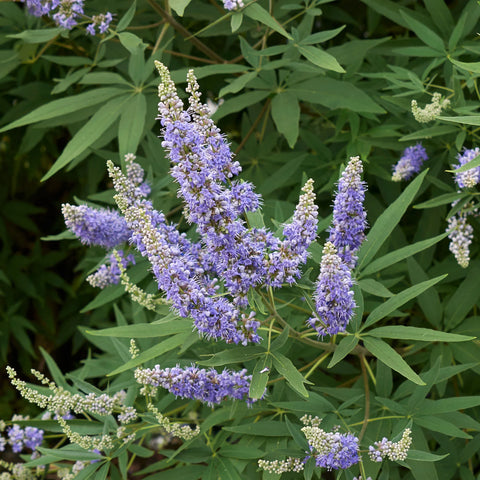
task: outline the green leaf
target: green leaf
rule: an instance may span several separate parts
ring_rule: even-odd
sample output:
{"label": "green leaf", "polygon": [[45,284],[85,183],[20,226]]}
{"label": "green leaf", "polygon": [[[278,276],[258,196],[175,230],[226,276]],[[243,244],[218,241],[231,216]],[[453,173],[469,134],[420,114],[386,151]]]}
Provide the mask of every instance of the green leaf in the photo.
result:
{"label": "green leaf", "polygon": [[228,445],[222,448],[217,452],[221,455],[225,457],[241,459],[253,459],[255,460],[263,457],[266,454],[260,449],[242,444],[236,445]]}
{"label": "green leaf", "polygon": [[361,272],[361,276],[370,275],[390,266],[404,259],[412,256],[436,244],[448,235],[447,232],[434,237],[414,243],[415,244],[406,246],[389,253],[373,261]]}
{"label": "green leaf", "polygon": [[440,331],[417,327],[396,325],[398,326],[389,326],[379,327],[372,330],[368,331],[368,335],[380,338],[400,339],[409,340],[415,340],[429,342],[433,342],[437,341],[442,342],[460,342],[469,341],[475,339],[476,337],[454,334]]}
{"label": "green leaf", "polygon": [[299,42],[299,44],[304,45],[311,45],[327,41],[336,36],[342,31],[343,31],[346,25],[341,26],[335,29],[322,31],[308,36]]}
{"label": "green leaf", "polygon": [[123,32],[118,34],[118,37],[122,45],[129,51],[131,55],[136,55],[139,49],[142,49],[146,48],[146,44],[144,44],[141,38],[134,34],[129,32]]}
{"label": "green leaf", "polygon": [[362,330],[372,325],[387,316],[398,308],[419,295],[432,286],[444,279],[447,275],[445,274],[412,286],[404,290],[377,307],[371,312],[362,328]]}
{"label": "green leaf", "polygon": [[272,357],[266,353],[263,357],[258,360],[256,364],[252,375],[252,379],[250,384],[249,395],[252,398],[256,399],[260,398],[264,395],[269,376],[269,374],[272,364]]}
{"label": "green leaf", "polygon": [[422,209],[433,208],[442,205],[446,204],[450,204],[455,201],[465,199],[470,193],[461,192],[461,193],[456,192],[454,193],[450,193],[444,194],[422,203],[414,205],[413,208],[418,209]]}
{"label": "green leaf", "polygon": [[233,13],[231,19],[231,29],[232,33],[233,33],[238,30],[241,26],[243,21],[243,14],[241,13],[235,12],[237,13]]}
{"label": "green leaf", "polygon": [[474,262],[470,267],[467,275],[465,279],[457,288],[446,304],[445,309],[445,325],[448,329],[452,329],[461,323],[480,298],[480,290],[477,283],[480,276],[480,263]]}
{"label": "green leaf", "polygon": [[434,415],[452,412],[466,409],[476,407],[480,405],[480,396],[464,396],[462,397],[456,397],[433,400],[426,399],[424,401],[419,409],[419,413],[423,413],[427,415]]}
{"label": "green leaf", "polygon": [[380,114],[386,112],[383,108],[375,102],[361,89],[350,82],[338,80],[327,77],[320,77],[293,85],[289,90],[297,96],[300,100],[311,103],[323,105],[331,109],[343,108],[360,113],[375,113]]}
{"label": "green leaf", "polygon": [[169,6],[181,17],[183,16],[185,8],[188,6],[191,1],[192,0],[169,0]]}
{"label": "green leaf", "polygon": [[381,283],[373,279],[365,279],[359,281],[358,284],[361,289],[366,292],[379,297],[389,298],[395,295],[389,290]]}
{"label": "green leaf", "polygon": [[208,366],[220,366],[233,363],[239,363],[253,359],[261,355],[265,355],[265,349],[257,346],[245,347],[242,346],[228,350],[225,350],[214,355],[207,360],[200,360],[197,362],[201,365]]}
{"label": "green leaf", "polygon": [[53,449],[42,447],[37,447],[38,450],[43,454],[55,457],[58,459],[73,460],[101,460],[105,458],[101,455],[93,452],[86,451],[80,448],[81,447],[75,448],[71,446],[67,446],[62,448],[57,449]]}
{"label": "green leaf", "polygon": [[277,21],[277,20],[270,15],[267,10],[266,10],[257,3],[252,3],[243,9],[243,13],[254,20],[258,21],[274,30],[292,41],[292,38],[287,32]]}
{"label": "green leaf", "polygon": [[454,59],[449,56],[448,58],[451,63],[452,63],[463,70],[470,71],[468,72],[480,73],[480,62],[462,62]]}
{"label": "green leaf", "polygon": [[327,368],[331,368],[338,363],[350,353],[357,345],[359,341],[359,338],[353,335],[349,335],[341,339],[335,350],[332,358]]}
{"label": "green leaf", "polygon": [[449,454],[448,453],[443,455],[436,455],[429,452],[423,451],[414,450],[410,449],[408,452],[407,461],[409,460],[429,462],[434,462],[439,461],[449,456]]}
{"label": "green leaf", "polygon": [[259,71],[252,71],[238,77],[226,86],[221,89],[218,95],[220,97],[222,97],[229,93],[236,93],[240,91],[252,80],[258,76]]}
{"label": "green leaf", "polygon": [[118,84],[128,86],[132,85],[122,76],[116,73],[112,72],[92,72],[84,75],[82,79],[79,83],[81,84],[92,85],[105,84],[109,85],[114,84]]}
{"label": "green leaf", "polygon": [[42,181],[47,180],[90,147],[95,141],[99,139],[102,135],[120,116],[125,105],[132,95],[124,95],[124,96],[110,100],[97,111],[92,117],[74,136],[65,147],[62,153],[47,173],[43,176]]}
{"label": "green leaf", "polygon": [[358,253],[358,270],[365,268],[373,258],[385,241],[389,238],[391,233],[399,222],[416,195],[428,170],[426,170],[420,174],[408,185],[403,193],[380,215],[371,229]]}
{"label": "green leaf", "polygon": [[3,127],[0,132],[6,131],[11,129],[30,124],[76,112],[84,108],[90,107],[106,101],[125,92],[125,89],[113,88],[104,88],[96,89],[76,95],[71,96],[50,102],[34,110],[23,117]]}
{"label": "green leaf", "polygon": [[459,123],[465,125],[467,125],[480,126],[480,115],[473,115],[469,116],[464,116],[450,117],[440,116],[436,119],[448,122]]}
{"label": "green leaf", "polygon": [[252,91],[234,97],[225,101],[212,116],[212,120],[216,121],[232,113],[242,110],[247,107],[260,102],[269,96],[270,92],[266,91]]}
{"label": "green leaf", "polygon": [[278,131],[285,136],[290,147],[290,148],[294,148],[299,133],[300,107],[296,96],[288,91],[284,91],[276,95],[273,99],[271,105],[271,114]]}
{"label": "green leaf", "polygon": [[119,284],[110,286],[104,289],[90,302],[84,307],[80,311],[80,313],[84,313],[93,310],[110,302],[122,296],[125,292],[123,285]]}
{"label": "green leaf", "polygon": [[288,429],[284,423],[279,421],[271,421],[267,420],[238,426],[224,427],[223,426],[223,430],[231,432],[236,433],[247,435],[274,437],[279,436],[289,436],[289,432]]}
{"label": "green leaf", "polygon": [[147,104],[145,96],[139,93],[129,99],[122,112],[120,118],[118,130],[119,152],[121,158],[128,153],[137,153],[138,145],[143,137],[147,108]]}
{"label": "green leaf", "polygon": [[365,346],[371,353],[385,364],[405,377],[418,385],[425,385],[425,382],[418,376],[398,353],[386,343],[379,339],[371,337],[362,337]]}
{"label": "green leaf", "polygon": [[332,55],[318,48],[312,46],[308,46],[298,45],[297,48],[299,52],[313,64],[318,66],[327,70],[331,70],[340,73],[345,73],[344,69]]}
{"label": "green leaf", "polygon": [[51,40],[63,32],[64,32],[64,28],[45,28],[47,29],[33,30],[25,30],[20,33],[8,35],[5,35],[9,38],[19,39],[28,44],[35,44],[47,42]]}
{"label": "green leaf", "polygon": [[471,439],[472,437],[452,423],[445,420],[441,418],[430,415],[423,416],[419,416],[415,417],[414,422],[418,425],[429,430],[441,433],[450,437],[455,437],[460,438]]}
{"label": "green leaf", "polygon": [[183,344],[190,334],[189,331],[185,333],[180,333],[173,336],[148,349],[141,353],[135,358],[130,360],[107,375],[108,376],[112,376],[136,367],[167,352],[172,350]]}
{"label": "green leaf", "polygon": [[304,383],[309,383],[297,369],[291,361],[291,360],[286,357],[278,352],[272,354],[273,357],[273,363],[277,371],[283,376],[284,376],[291,388],[301,395],[308,398],[309,394],[304,385]]}
{"label": "green leaf", "polygon": [[136,6],[137,0],[134,0],[131,4],[130,6],[123,16],[119,21],[116,27],[116,32],[120,32],[126,29],[130,24],[134,17],[136,10]]}
{"label": "green leaf", "polygon": [[453,126],[437,125],[438,126],[429,127],[422,129],[416,130],[416,131],[401,137],[398,141],[409,141],[421,139],[426,139],[438,136],[442,136],[451,133],[458,132],[458,128]]}
{"label": "green leaf", "polygon": [[306,155],[298,155],[285,163],[272,174],[260,185],[259,190],[262,195],[266,195],[285,185],[285,184],[300,167],[305,159],[307,158]]}
{"label": "green leaf", "polygon": [[69,387],[61,371],[54,360],[43,347],[39,346],[40,350],[46,362],[53,380],[54,380],[57,385],[64,388],[68,390]]}
{"label": "green leaf", "polygon": [[[246,69],[245,65],[223,64],[218,64],[214,65],[209,65],[201,67],[195,67],[194,72],[197,79],[200,79],[219,74],[225,75],[226,74],[243,73]],[[187,74],[190,68],[182,68],[184,69],[175,70],[171,72],[172,80],[176,83],[185,83]],[[156,80],[157,85],[159,80]]]}
{"label": "green leaf", "polygon": [[187,319],[178,318],[175,314],[171,313],[160,323],[155,322],[150,324],[137,324],[108,328],[101,330],[88,330],[85,332],[89,335],[124,338],[152,338],[165,336],[180,333],[192,331],[192,321]]}
{"label": "green leaf", "polygon": [[432,48],[442,53],[444,52],[445,46],[442,38],[433,31],[426,26],[421,22],[408,15],[405,11],[401,10],[400,13],[410,29],[416,34],[419,39]]}

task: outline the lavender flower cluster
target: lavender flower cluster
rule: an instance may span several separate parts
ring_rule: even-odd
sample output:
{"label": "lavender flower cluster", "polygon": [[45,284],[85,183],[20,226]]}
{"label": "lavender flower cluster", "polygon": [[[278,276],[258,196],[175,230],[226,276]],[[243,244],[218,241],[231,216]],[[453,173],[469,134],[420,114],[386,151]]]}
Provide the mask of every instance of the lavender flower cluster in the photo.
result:
{"label": "lavender flower cluster", "polygon": [[357,258],[356,253],[360,247],[365,237],[365,230],[367,225],[366,214],[363,205],[366,187],[361,178],[363,167],[359,157],[351,157],[338,183],[338,188],[334,203],[333,219],[328,240],[324,247],[320,267],[320,272],[316,285],[315,297],[316,309],[315,316],[308,319],[307,323],[317,331],[318,335],[334,335],[345,330],[354,313],[356,305],[353,296],[353,283],[351,271],[356,266]]}
{"label": "lavender flower cluster", "polygon": [[243,0],[222,0],[223,2],[224,8],[229,11],[233,10],[237,10],[244,7],[245,6]]}
{"label": "lavender flower cluster", "polygon": [[[459,173],[455,173],[454,179],[459,188],[471,188],[480,183],[480,166],[478,166]],[[473,149],[465,149],[462,154],[458,154],[457,157],[459,164],[452,166],[457,169],[465,165],[480,155],[480,148],[477,147]]]}
{"label": "lavender flower cluster", "polygon": [[393,171],[392,180],[397,182],[403,180],[408,180],[413,177],[416,173],[420,172],[422,166],[425,161],[428,160],[428,156],[424,147],[419,143],[417,144],[406,148],[397,164],[393,165]]}
{"label": "lavender flower cluster", "polygon": [[[42,444],[43,440],[44,431],[35,427],[28,426],[22,429],[19,424],[14,423],[5,429],[7,436],[5,437],[0,434],[0,451],[4,451],[7,444],[10,445],[14,453],[21,453],[25,447],[33,451]],[[21,420],[28,420],[28,417],[24,418],[23,417],[14,416],[11,421]]]}
{"label": "lavender flower cluster", "polygon": [[246,400],[250,405],[254,400],[248,397],[251,378],[246,369],[237,372],[233,372],[226,369],[219,374],[214,368],[209,370],[201,369],[193,365],[185,368],[176,367],[162,369],[159,365],[155,365],[153,369],[144,369],[138,368],[135,372],[136,381],[144,386],[163,387],[178,397],[199,400],[210,405],[218,404],[227,399],[235,399]]}
{"label": "lavender flower cluster", "polygon": [[[90,18],[85,16],[84,9],[84,0],[19,0],[26,5],[27,9],[30,14],[39,17],[46,15],[52,18],[57,25],[65,29],[70,30],[78,24],[79,18],[83,17]],[[91,21],[86,28],[86,32],[91,35],[96,35],[96,27],[100,33],[106,33],[113,18],[111,12],[104,14],[95,15],[90,19]]]}
{"label": "lavender flower cluster", "polygon": [[[279,474],[292,471],[297,472],[302,471],[306,462],[313,456],[316,466],[331,470],[346,469],[358,463],[361,459],[359,451],[359,439],[351,433],[340,433],[338,427],[329,433],[320,427],[321,419],[309,415],[305,415],[300,419],[304,425],[301,430],[308,442],[309,448],[309,455],[302,459],[290,457],[283,461],[275,460],[271,461],[263,460],[258,461],[259,467],[268,472]],[[405,460],[412,442],[411,435],[411,430],[407,427],[398,442],[393,442],[385,438],[369,447],[369,456],[372,461],[379,462],[386,458],[392,461]]]}

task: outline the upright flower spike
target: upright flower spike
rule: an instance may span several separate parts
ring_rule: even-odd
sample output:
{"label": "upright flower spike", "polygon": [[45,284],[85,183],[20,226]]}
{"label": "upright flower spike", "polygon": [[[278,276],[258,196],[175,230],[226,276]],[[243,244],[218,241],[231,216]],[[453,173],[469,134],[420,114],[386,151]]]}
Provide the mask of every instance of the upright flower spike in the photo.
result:
{"label": "upright flower spike", "polygon": [[330,241],[324,245],[323,254],[320,266],[320,273],[317,281],[315,297],[317,316],[310,318],[307,322],[317,331],[319,335],[332,335],[345,331],[347,326],[353,315],[356,305],[353,297],[351,273],[349,269],[336,252],[334,245]]}
{"label": "upright flower spike", "polygon": [[393,166],[393,171],[392,180],[397,182],[403,180],[408,180],[415,174],[419,172],[425,160],[428,160],[428,156],[424,147],[419,142],[418,144],[405,149],[398,163]]}
{"label": "upright flower spike", "polygon": [[365,183],[361,179],[363,168],[360,158],[358,157],[351,157],[338,183],[338,189],[334,201],[333,220],[328,241],[333,243],[338,254],[345,264],[351,269],[355,267],[357,259],[355,254],[361,245],[365,237],[364,232],[367,226],[366,215],[363,205],[365,197]]}
{"label": "upright flower spike", "polygon": [[[455,173],[454,176],[455,181],[459,188],[471,188],[480,183],[480,166],[478,166],[460,173]],[[475,158],[480,155],[480,148],[478,147],[472,149],[465,149],[463,154],[458,154],[457,159],[459,160],[459,164],[452,166],[457,169],[468,163]]]}
{"label": "upright flower spike", "polygon": [[84,244],[101,246],[109,250],[121,243],[125,242],[129,239],[131,232],[128,228],[124,218],[121,217],[117,212],[106,209],[95,209],[85,205],[75,206],[68,204],[62,204],[62,210],[67,228],[75,234]]}
{"label": "upright flower spike", "polygon": [[316,239],[318,208],[315,204],[315,194],[313,190],[313,180],[309,179],[302,189],[303,194],[300,197],[291,223],[286,225],[283,230],[284,240],[280,242],[269,256],[267,262],[267,284],[276,287],[280,287],[283,282],[293,283],[300,274],[299,266],[307,261],[307,250],[310,244]]}

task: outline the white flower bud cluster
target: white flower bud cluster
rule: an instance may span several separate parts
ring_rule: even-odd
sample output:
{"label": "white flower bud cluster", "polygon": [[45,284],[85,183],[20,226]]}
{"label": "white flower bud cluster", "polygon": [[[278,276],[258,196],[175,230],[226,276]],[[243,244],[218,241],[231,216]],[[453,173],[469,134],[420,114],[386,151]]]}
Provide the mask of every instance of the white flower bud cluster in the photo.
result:
{"label": "white flower bud cluster", "polygon": [[59,417],[57,420],[61,426],[64,433],[66,435],[70,442],[78,445],[82,448],[86,450],[107,450],[113,448],[113,442],[110,436],[106,435],[96,438],[98,437],[83,436],[76,432],[73,432],[71,428],[63,418]]}
{"label": "white flower bud cluster", "polygon": [[98,395],[91,393],[85,396],[78,394],[73,394],[48,379],[42,373],[32,369],[32,373],[42,384],[47,385],[54,395],[44,395],[29,387],[27,387],[26,383],[18,379],[15,371],[12,367],[7,367],[7,371],[12,383],[24,398],[37,405],[52,412],[68,412],[72,411],[78,414],[85,412],[89,412],[101,415],[109,415],[115,412],[119,413],[118,420],[122,423],[128,423],[135,420],[138,416],[134,407],[122,405],[126,395],[124,391],[117,392],[112,396],[105,394]]}
{"label": "white flower bud cluster", "polygon": [[137,357],[139,353],[139,349],[134,339],[130,339],[130,343],[129,352],[132,358],[133,359]]}
{"label": "white flower bud cluster", "polygon": [[369,446],[369,455],[372,461],[381,462],[385,457],[392,461],[403,460],[407,459],[408,452],[412,442],[411,433],[411,428],[406,428],[403,433],[401,439],[397,442],[392,442],[385,437],[380,441],[374,443],[374,446]]}
{"label": "white flower bud cluster", "polygon": [[[354,477],[353,480],[363,480],[363,477],[361,475],[358,477]],[[366,480],[372,480],[372,478],[371,477],[367,477]]]}
{"label": "white flower bud cluster", "polygon": [[1,467],[8,471],[0,473],[0,480],[35,480],[36,476],[32,472],[31,470],[26,467],[23,463],[11,463],[0,459],[0,467]]}
{"label": "white flower bud cluster", "polygon": [[442,109],[447,108],[450,102],[447,98],[443,99],[440,93],[437,92],[433,94],[431,103],[426,105],[423,109],[419,107],[416,100],[412,100],[411,105],[412,112],[416,120],[420,123],[427,123],[431,121],[436,119],[441,113]]}
{"label": "white flower bud cluster", "polygon": [[158,409],[153,404],[149,402],[147,405],[147,410],[153,413],[160,426],[168,433],[176,437],[178,437],[184,440],[189,440],[195,437],[200,433],[200,429],[198,425],[193,429],[186,425],[181,425],[177,423],[173,423],[166,417],[161,414]]}
{"label": "white flower bud cluster", "polygon": [[288,472],[302,472],[304,468],[304,464],[301,458],[288,457],[287,459],[282,461],[278,460],[268,461],[262,459],[258,460],[258,467],[270,473],[280,474]]}
{"label": "white flower bud cluster", "polygon": [[117,430],[117,438],[123,441],[124,445],[130,442],[135,440],[136,435],[132,432],[133,433],[128,434],[125,426],[120,426]]}

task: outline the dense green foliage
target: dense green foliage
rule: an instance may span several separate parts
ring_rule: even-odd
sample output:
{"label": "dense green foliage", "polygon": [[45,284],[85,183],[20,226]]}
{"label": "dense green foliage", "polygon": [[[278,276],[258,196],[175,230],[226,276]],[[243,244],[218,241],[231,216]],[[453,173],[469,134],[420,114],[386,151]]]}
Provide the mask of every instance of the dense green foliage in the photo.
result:
{"label": "dense green foliage", "polygon": [[[268,396],[251,407],[234,400],[213,408],[160,391],[156,407],[171,419],[200,425],[201,435],[185,442],[167,437],[159,450],[151,440],[162,432],[147,412],[133,442],[113,448],[101,462],[89,464],[76,478],[276,479],[281,477],[258,470],[257,460],[301,456],[307,447],[299,419],[306,413],[323,417],[322,428],[337,426],[362,436],[362,449],[385,436],[396,439],[406,427],[412,428],[413,447],[406,461],[373,463],[364,452],[362,469],[327,472],[309,464],[303,473],[287,473],[281,478],[352,478],[361,474],[381,479],[479,479],[480,446],[479,335],[480,268],[478,219],[471,217],[475,237],[469,268],[461,268],[448,248],[447,219],[476,199],[477,187],[459,192],[451,172],[458,152],[478,146],[480,53],[477,35],[480,7],[476,1],[304,0],[259,0],[236,12],[226,12],[216,0],[102,1],[116,16],[107,34],[89,38],[81,25],[70,31],[60,30],[48,19],[29,16],[20,3],[0,3],[0,112],[0,159],[4,174],[0,213],[0,363],[15,366],[25,381],[32,365],[72,392],[128,391],[128,401],[140,410],[146,405],[133,376],[135,366],[190,364],[249,371],[257,397],[267,385]],[[247,347],[203,340],[164,305],[152,313],[133,303],[120,284],[99,292],[83,282],[105,259],[101,248],[85,249],[63,226],[60,209],[63,202],[115,207],[112,185],[105,171],[107,158],[119,165],[125,153],[135,152],[151,186],[153,205],[190,235],[196,233],[185,221],[155,120],[158,82],[154,59],[168,66],[177,85],[183,89],[188,68],[194,68],[204,96],[220,104],[212,118],[227,136],[243,170],[241,177],[255,184],[264,201],[261,215],[248,218],[253,226],[264,224],[275,231],[292,216],[304,180],[314,178],[320,217],[319,241],[310,247],[310,259],[298,284],[274,291],[275,299],[253,290],[248,300],[262,321],[262,344]],[[365,204],[370,228],[354,274],[357,311],[346,333],[320,345],[316,335],[300,336],[313,307],[310,301],[331,217],[331,205],[336,182],[350,155],[362,158],[368,190]],[[0,411],[7,424],[12,414],[28,412],[36,420],[24,422],[60,436],[45,442],[41,457],[29,464],[70,464],[98,457],[74,447],[52,450],[63,431],[56,421],[35,418],[39,411],[21,403],[10,388]],[[422,173],[409,182],[393,183],[391,171],[404,149],[420,140],[430,156]],[[426,124],[417,123],[411,111],[411,100],[424,107],[436,91],[451,101],[441,116]],[[84,435],[114,432],[113,417],[91,416],[72,422],[72,429]],[[157,288],[141,256],[129,271],[130,278],[152,294]],[[142,355],[130,360],[129,338],[135,338]],[[270,322],[274,304],[281,320]],[[179,325],[164,331],[163,324]]]}

